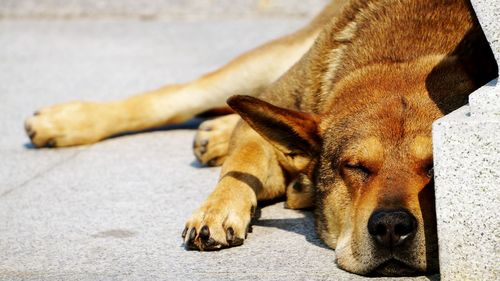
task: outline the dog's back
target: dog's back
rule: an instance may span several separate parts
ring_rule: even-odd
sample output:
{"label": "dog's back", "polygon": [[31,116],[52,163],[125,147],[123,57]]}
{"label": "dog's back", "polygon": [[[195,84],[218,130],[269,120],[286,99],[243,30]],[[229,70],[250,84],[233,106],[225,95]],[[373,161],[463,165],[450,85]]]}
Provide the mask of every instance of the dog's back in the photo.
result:
{"label": "dog's back", "polygon": [[[283,77],[261,97],[283,107],[318,113],[324,110],[325,102],[331,99],[338,82],[353,72],[370,65],[377,65],[390,69],[391,65],[418,60],[427,57],[440,57],[439,63],[433,65],[428,76],[427,87],[445,114],[465,104],[469,93],[494,78],[497,72],[497,67],[491,50],[469,3],[463,0],[447,1],[406,0],[402,1],[378,0],[357,0],[350,3],[339,17],[332,20],[326,25],[316,41],[315,46],[289,72],[289,77]],[[443,79],[443,72],[463,72],[461,76]]]}

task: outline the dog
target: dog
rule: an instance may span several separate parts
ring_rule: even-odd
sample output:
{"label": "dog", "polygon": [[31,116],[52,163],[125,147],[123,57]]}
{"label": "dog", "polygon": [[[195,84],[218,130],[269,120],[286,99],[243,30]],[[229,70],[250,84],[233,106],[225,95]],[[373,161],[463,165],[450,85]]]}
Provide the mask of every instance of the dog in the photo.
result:
{"label": "dog", "polygon": [[139,130],[186,121],[198,114],[216,109],[231,114],[202,123],[195,137],[194,154],[203,165],[222,166],[220,179],[214,191],[187,221],[182,237],[187,249],[214,250],[241,245],[246,237],[258,201],[278,198],[286,195],[286,207],[291,208],[314,208],[317,234],[325,244],[335,249],[338,267],[357,274],[397,276],[436,273],[439,268],[434,198],[431,129],[433,121],[467,103],[467,95],[495,77],[498,67],[469,2],[462,0],[354,0],[331,2],[310,24],[290,35],[275,40],[244,54],[218,70],[189,83],[169,86],[124,100],[107,103],[74,102],[41,109],[25,122],[26,131],[35,147],[60,147],[92,143],[121,132]]}

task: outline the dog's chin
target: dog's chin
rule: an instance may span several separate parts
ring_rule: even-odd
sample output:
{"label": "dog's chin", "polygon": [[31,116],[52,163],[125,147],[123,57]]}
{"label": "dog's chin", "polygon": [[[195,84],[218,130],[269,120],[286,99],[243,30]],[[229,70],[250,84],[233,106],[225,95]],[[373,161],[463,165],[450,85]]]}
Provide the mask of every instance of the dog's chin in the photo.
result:
{"label": "dog's chin", "polygon": [[380,265],[371,272],[370,276],[389,276],[393,277],[408,276],[413,276],[420,275],[424,274],[424,273],[402,262],[395,259],[390,259]]}

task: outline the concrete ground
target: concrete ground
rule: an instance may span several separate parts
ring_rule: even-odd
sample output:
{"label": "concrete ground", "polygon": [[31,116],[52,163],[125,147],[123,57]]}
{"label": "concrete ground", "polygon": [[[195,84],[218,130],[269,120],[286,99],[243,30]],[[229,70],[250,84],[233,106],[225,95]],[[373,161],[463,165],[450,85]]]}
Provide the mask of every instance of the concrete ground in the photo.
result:
{"label": "concrete ground", "polygon": [[[32,149],[23,130],[23,120],[39,107],[70,100],[109,100],[123,97],[169,83],[189,80],[224,63],[237,54],[271,38],[295,29],[305,21],[298,19],[262,20],[256,21],[246,20],[185,22],[179,21],[164,21],[156,22],[123,20],[105,21],[0,21],[0,157],[0,280],[297,280],[360,280],[364,278],[338,269],[334,263],[335,253],[323,245],[315,235],[312,214],[308,212],[285,210],[282,202],[263,208],[261,218],[243,246],[218,252],[185,251],[180,236],[185,220],[210,192],[217,180],[219,168],[200,168],[190,151],[194,131],[192,125],[178,130],[163,130],[110,139],[94,145],[63,149]],[[421,276],[415,280],[428,280]]]}

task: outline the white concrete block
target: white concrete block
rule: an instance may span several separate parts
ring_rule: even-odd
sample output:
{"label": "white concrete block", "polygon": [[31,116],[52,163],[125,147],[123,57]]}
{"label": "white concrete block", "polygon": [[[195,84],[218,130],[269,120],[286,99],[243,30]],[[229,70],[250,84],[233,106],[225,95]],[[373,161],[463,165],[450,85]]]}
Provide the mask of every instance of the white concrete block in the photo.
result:
{"label": "white concrete block", "polygon": [[486,85],[482,87],[473,93],[469,97],[469,102],[471,110],[471,116],[475,117],[492,118],[500,118],[500,89],[497,78]]}
{"label": "white concrete block", "polygon": [[436,206],[440,254],[441,276],[442,280],[496,280],[500,275],[500,254],[499,250],[500,240],[498,229],[500,221],[500,118],[489,118],[471,116],[470,108],[466,106],[439,120],[433,125],[433,131],[435,170]]}
{"label": "white concrete block", "polygon": [[[440,254],[441,280],[498,280],[500,276],[500,235],[498,229],[500,225],[500,89],[497,78],[471,94],[469,98],[469,104],[433,123],[433,136],[435,175],[436,205]],[[500,1],[473,0],[472,3],[498,63],[500,57]]]}
{"label": "white concrete block", "polygon": [[500,61],[500,2],[496,0],[471,0],[471,2],[483,29],[493,51],[497,61]]}

